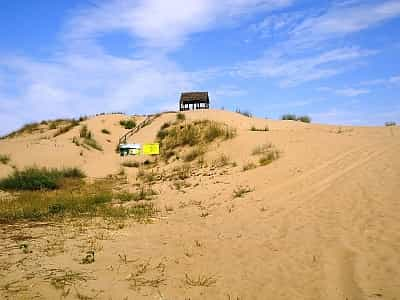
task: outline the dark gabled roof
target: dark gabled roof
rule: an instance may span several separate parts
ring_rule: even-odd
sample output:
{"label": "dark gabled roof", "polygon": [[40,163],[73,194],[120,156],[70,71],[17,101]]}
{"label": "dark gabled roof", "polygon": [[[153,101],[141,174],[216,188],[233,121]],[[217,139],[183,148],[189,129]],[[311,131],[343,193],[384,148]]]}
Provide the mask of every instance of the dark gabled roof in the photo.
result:
{"label": "dark gabled roof", "polygon": [[208,92],[186,92],[181,94],[180,103],[183,104],[202,103],[209,103],[209,99]]}

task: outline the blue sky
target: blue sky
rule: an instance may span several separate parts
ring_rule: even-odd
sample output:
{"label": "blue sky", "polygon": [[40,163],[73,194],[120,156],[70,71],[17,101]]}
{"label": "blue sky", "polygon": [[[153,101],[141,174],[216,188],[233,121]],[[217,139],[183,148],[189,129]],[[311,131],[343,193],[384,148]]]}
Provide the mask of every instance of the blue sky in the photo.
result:
{"label": "blue sky", "polygon": [[128,113],[149,113],[176,108],[180,91],[205,90],[210,92],[213,108],[248,110],[261,117],[279,118],[284,113],[309,114],[314,122],[340,124],[367,125],[381,125],[386,121],[400,122],[400,0],[363,1],[355,0],[321,1],[301,0],[115,0],[102,1],[94,0],[17,0],[0,2],[0,103],[1,135],[27,122],[60,117],[73,117],[100,112],[122,111]]}

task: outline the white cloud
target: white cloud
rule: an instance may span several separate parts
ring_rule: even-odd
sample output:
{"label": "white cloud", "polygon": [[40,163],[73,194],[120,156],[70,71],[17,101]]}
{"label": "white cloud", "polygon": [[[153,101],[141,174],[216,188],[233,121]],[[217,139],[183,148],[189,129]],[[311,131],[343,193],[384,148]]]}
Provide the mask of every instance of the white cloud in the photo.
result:
{"label": "white cloud", "polygon": [[341,95],[349,97],[353,97],[365,94],[367,94],[371,91],[365,89],[349,88],[344,88],[346,89],[341,89],[334,91],[339,95]]}
{"label": "white cloud", "polygon": [[291,45],[295,44],[298,46],[312,46],[314,43],[329,39],[341,37],[353,33],[358,32],[377,25],[383,22],[399,16],[400,14],[400,2],[396,0],[389,0],[363,4],[351,2],[340,5],[335,5],[323,13],[316,16],[308,17],[295,28],[291,32]]}
{"label": "white cloud", "polygon": [[390,86],[394,86],[400,84],[400,76],[392,76],[388,78],[384,78],[369,80],[361,82],[360,85],[365,86],[378,86],[380,85],[388,87]]}
{"label": "white cloud", "polygon": [[105,2],[98,6],[82,11],[69,22],[66,35],[68,40],[85,40],[109,32],[119,30],[126,31],[134,37],[139,38],[145,47],[155,47],[170,50],[182,45],[190,34],[204,31],[216,26],[220,26],[227,22],[231,22],[235,18],[254,12],[269,11],[290,5],[293,0],[221,0],[217,1],[211,0],[139,0],[133,1],[119,0]]}
{"label": "white cloud", "polygon": [[304,58],[292,58],[285,56],[281,53],[266,55],[265,57],[239,65],[236,71],[238,74],[246,77],[259,76],[263,76],[269,78],[278,78],[280,81],[280,85],[284,87],[289,86],[295,86],[305,82],[326,78],[339,74],[349,69],[349,66],[338,66],[337,64],[356,60],[374,53],[374,52],[363,50],[356,48],[341,48],[324,52],[317,55]]}

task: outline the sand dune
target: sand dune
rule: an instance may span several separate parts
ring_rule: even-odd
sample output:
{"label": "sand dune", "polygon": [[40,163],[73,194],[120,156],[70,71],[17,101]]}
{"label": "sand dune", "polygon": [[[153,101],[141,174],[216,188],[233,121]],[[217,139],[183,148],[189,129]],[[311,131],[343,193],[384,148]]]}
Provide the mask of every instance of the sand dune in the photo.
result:
{"label": "sand dune", "polygon": [[[185,112],[187,121],[205,119],[221,122],[237,129],[237,137],[211,144],[205,157],[208,162],[225,153],[236,164],[213,169],[199,167],[187,181],[190,186],[181,190],[174,189],[169,182],[156,182],[153,187],[159,192],[155,202],[160,209],[160,216],[151,224],[131,223],[120,230],[111,230],[98,220],[87,220],[81,225],[66,223],[39,226],[27,224],[1,225],[0,266],[0,299],[58,299],[63,292],[66,299],[74,299],[81,294],[99,299],[346,299],[400,299],[400,201],[400,128],[335,126],[250,118],[229,111],[206,110]],[[104,151],[79,147],[72,143],[73,137],[79,135],[79,126],[54,139],[54,130],[0,140],[0,154],[10,154],[11,161],[6,165],[0,164],[0,178],[10,174],[14,167],[21,168],[33,165],[53,167],[78,166],[91,178],[99,178],[118,173],[125,158],[114,153],[119,137],[127,131],[119,123],[126,115],[101,115],[84,121]],[[251,154],[254,147],[271,142],[280,152],[280,157],[272,163],[243,172],[242,167],[251,161],[257,163],[257,157]],[[153,142],[162,123],[175,120],[176,113],[164,113],[130,138],[130,142]],[[55,269],[69,270],[84,273],[86,277],[69,285],[70,291],[56,289],[48,281],[49,276],[57,276]],[[80,249],[93,241],[99,245],[95,264],[79,265]],[[18,236],[30,236],[33,252],[24,255],[18,247]],[[126,168],[127,182],[123,188],[131,188],[136,180],[136,169]],[[248,186],[251,191],[240,198],[233,198],[233,191],[240,186]],[[269,127],[270,131],[250,131],[251,126],[259,128]],[[141,271],[141,281],[130,280]],[[202,286],[195,286],[195,280],[204,281]],[[102,134],[102,128],[108,129],[112,134]],[[145,117],[137,117],[138,123]]]}

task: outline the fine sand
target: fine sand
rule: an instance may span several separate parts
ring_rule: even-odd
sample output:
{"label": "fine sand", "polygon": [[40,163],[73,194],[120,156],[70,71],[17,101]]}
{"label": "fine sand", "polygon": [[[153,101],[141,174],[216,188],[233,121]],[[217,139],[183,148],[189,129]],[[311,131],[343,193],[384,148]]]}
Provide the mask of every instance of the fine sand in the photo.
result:
{"label": "fine sand", "polygon": [[[150,225],[131,222],[123,224],[97,219],[84,219],[71,222],[0,224],[0,299],[217,299],[234,300],[265,299],[336,299],[345,300],[400,299],[400,127],[367,127],[333,126],[251,118],[232,112],[216,110],[185,112],[186,120],[207,119],[225,123],[237,129],[237,136],[230,140],[216,142],[210,145],[204,160],[210,162],[225,154],[234,164],[218,167],[198,167],[187,181],[187,187],[178,190],[169,182],[156,182],[153,187],[158,193],[154,201],[160,212]],[[52,167],[79,166],[90,178],[101,178],[120,172],[122,161],[136,159],[120,157],[115,151],[118,138],[127,131],[118,122],[128,117],[123,115],[101,115],[84,121],[104,151],[79,147],[72,143],[72,138],[79,135],[79,126],[54,139],[54,129],[0,141],[0,154],[10,154],[10,162],[0,165],[0,177],[7,176],[14,169],[32,165]],[[266,166],[262,166],[243,172],[242,167],[249,162],[258,163],[257,157],[251,154],[254,147],[271,142],[280,153],[280,158]],[[130,142],[153,142],[161,125],[176,118],[176,113],[164,113],[130,138]],[[137,168],[125,168],[126,178],[120,187],[129,190],[135,185]],[[80,264],[82,257],[89,248],[95,251],[95,263]],[[240,186],[252,190],[237,199],[232,192]],[[20,243],[29,243],[29,253],[21,252]],[[263,128],[267,125],[270,131],[251,131],[250,127]],[[108,129],[112,134],[100,133],[103,128]],[[167,171],[172,166],[160,166]],[[0,198],[7,194],[0,191]],[[136,117],[139,122],[145,117]]]}

